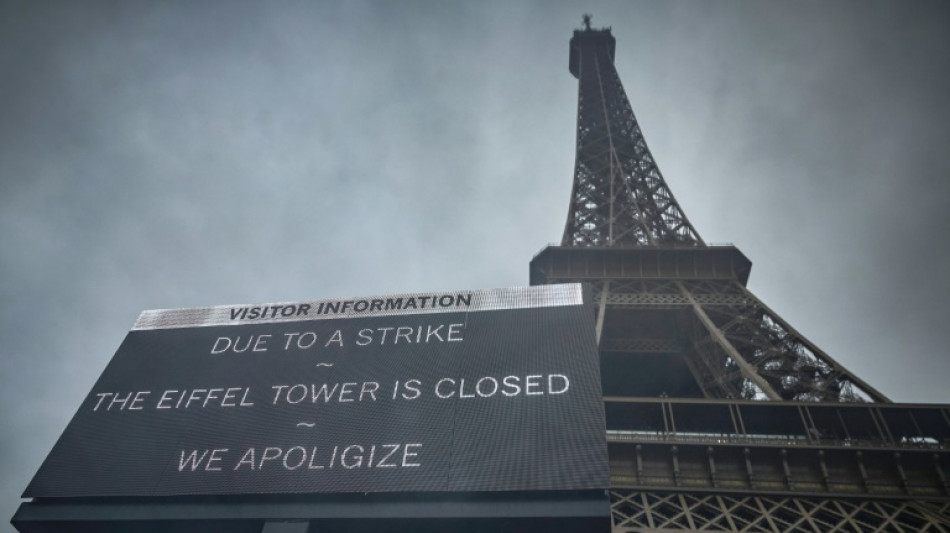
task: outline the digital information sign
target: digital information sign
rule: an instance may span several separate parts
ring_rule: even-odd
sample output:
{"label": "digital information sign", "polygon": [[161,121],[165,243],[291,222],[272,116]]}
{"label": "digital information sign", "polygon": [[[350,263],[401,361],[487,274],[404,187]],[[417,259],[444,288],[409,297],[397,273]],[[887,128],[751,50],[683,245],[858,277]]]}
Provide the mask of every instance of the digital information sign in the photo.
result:
{"label": "digital information sign", "polygon": [[548,490],[607,488],[608,480],[605,426],[592,308],[584,302],[580,284],[270,304],[144,311],[24,493],[24,497],[150,496],[207,494]]}

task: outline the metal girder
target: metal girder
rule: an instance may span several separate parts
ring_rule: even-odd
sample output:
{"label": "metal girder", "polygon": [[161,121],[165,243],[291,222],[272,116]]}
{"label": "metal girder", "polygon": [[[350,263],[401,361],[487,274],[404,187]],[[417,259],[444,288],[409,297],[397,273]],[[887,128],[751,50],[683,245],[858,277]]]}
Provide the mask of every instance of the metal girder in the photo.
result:
{"label": "metal girder", "polygon": [[747,281],[752,264],[735,246],[692,246],[688,247],[664,245],[659,246],[616,247],[590,246],[550,246],[540,252],[531,262],[531,285],[554,283],[556,279],[572,279],[578,281],[609,279],[614,280],[674,280],[736,280],[743,284]]}
{"label": "metal girder", "polygon": [[[839,364],[789,325],[737,282],[731,289],[742,295],[731,304],[724,300],[706,304],[695,304],[710,318],[709,331],[711,336],[724,340],[734,351],[729,353],[739,366],[751,365],[751,369],[742,368],[745,376],[771,399],[811,401],[889,401],[885,396]],[[691,294],[690,284],[685,281],[682,285],[684,292]],[[761,379],[751,379],[748,374],[750,370]],[[768,385],[768,390],[762,386],[762,380]]]}

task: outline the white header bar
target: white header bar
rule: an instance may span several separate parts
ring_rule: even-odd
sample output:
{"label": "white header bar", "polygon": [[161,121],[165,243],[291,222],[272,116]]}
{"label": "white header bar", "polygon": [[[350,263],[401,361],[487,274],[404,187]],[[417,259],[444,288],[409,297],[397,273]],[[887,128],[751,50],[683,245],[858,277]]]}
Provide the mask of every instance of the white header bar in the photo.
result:
{"label": "white header bar", "polygon": [[341,318],[497,310],[582,305],[584,300],[580,283],[540,286],[393,295],[298,302],[236,305],[143,311],[131,330],[145,330],[287,322]]}

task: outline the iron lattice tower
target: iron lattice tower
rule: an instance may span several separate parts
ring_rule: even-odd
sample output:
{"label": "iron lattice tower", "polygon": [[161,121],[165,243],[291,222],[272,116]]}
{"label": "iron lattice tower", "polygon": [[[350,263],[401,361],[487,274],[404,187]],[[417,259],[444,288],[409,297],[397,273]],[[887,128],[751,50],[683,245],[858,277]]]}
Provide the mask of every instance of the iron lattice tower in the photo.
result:
{"label": "iron lattice tower", "polygon": [[570,42],[569,70],[579,81],[575,173],[562,245],[545,248],[531,262],[531,284],[585,281],[594,287],[611,467],[611,502],[614,531],[950,531],[950,405],[897,405],[842,366],[778,316],[745,287],[752,263],[734,246],[705,244],[674,198],[648,148],[614,66],[615,41],[610,29],[592,29],[588,15]]}

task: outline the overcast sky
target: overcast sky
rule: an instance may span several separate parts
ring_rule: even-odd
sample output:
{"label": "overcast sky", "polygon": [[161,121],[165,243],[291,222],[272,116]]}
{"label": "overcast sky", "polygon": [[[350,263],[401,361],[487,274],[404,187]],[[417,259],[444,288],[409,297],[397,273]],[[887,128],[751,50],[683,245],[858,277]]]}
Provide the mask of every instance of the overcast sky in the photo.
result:
{"label": "overcast sky", "polygon": [[749,288],[809,339],[895,401],[949,403],[950,354],[947,347],[950,253],[945,232],[950,225],[950,3],[937,2],[497,2],[49,2],[0,0],[0,519],[9,521],[28,482],[142,309],[303,300],[406,292],[527,285],[529,259],[563,231],[573,171],[577,81],[568,72],[568,42],[584,11],[594,13],[593,26],[611,25],[617,41],[616,65],[648,143],[679,203],[706,242],[733,242],[754,262]]}

